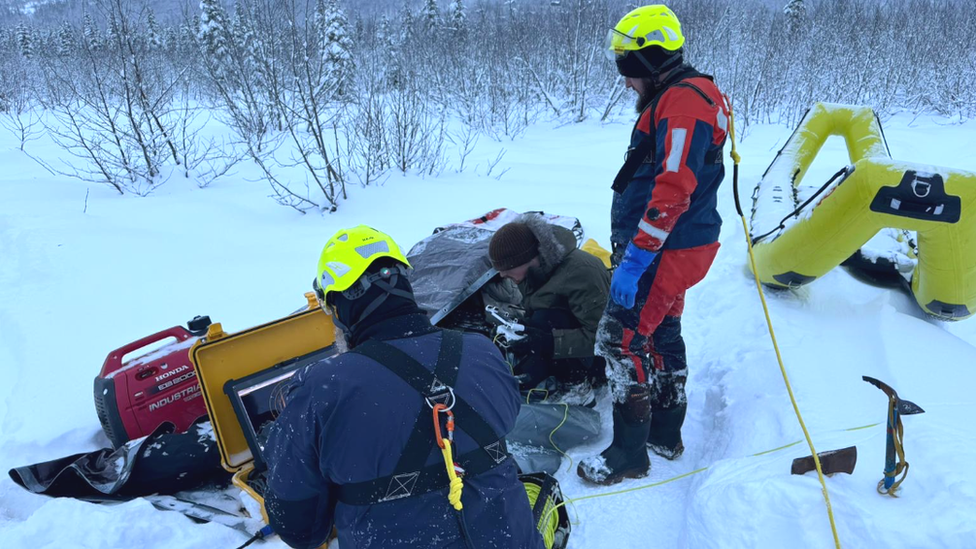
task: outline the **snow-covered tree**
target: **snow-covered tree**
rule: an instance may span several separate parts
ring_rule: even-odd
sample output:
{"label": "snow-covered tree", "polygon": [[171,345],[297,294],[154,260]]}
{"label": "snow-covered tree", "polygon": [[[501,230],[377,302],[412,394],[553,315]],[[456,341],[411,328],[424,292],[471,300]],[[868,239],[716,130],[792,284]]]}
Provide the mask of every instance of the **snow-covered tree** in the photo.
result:
{"label": "snow-covered tree", "polygon": [[89,13],[85,13],[83,20],[83,35],[88,48],[92,50],[98,50],[102,44],[101,34],[97,26]]}
{"label": "snow-covered tree", "polygon": [[401,33],[400,29],[396,27],[386,15],[382,15],[377,29],[376,38],[376,42],[387,54],[382,58],[386,65],[386,75],[389,80],[390,85],[397,89],[402,82],[401,69],[399,52],[400,48]]}
{"label": "snow-covered tree", "polygon": [[424,27],[428,30],[437,29],[440,25],[440,15],[436,0],[426,0],[421,16],[423,21]]}
{"label": "snow-covered tree", "polygon": [[231,44],[229,44],[228,17],[219,0],[201,0],[200,5],[201,11],[198,32],[198,38],[203,48],[205,54],[211,57],[213,61],[219,65],[228,57]]}
{"label": "snow-covered tree", "polygon": [[194,38],[199,27],[199,18],[191,15],[191,23],[180,24],[176,37],[171,47],[182,55],[191,52],[196,52],[195,47]]}
{"label": "snow-covered tree", "polygon": [[260,40],[254,31],[243,2],[238,2],[235,7],[235,11],[231,26],[233,39],[237,46],[240,58],[241,70],[247,73],[244,77],[249,81],[252,88],[256,93],[266,87],[267,83],[262,65],[258,62],[261,46]]}
{"label": "snow-covered tree", "polygon": [[150,8],[147,14],[146,28],[147,32],[147,42],[150,47],[156,49],[163,47],[164,43],[164,35],[155,17],[153,10]]}
{"label": "snow-covered tree", "polygon": [[118,47],[120,36],[118,23],[114,16],[109,19],[107,34],[107,43],[110,49],[113,48]]}
{"label": "snow-covered tree", "polygon": [[58,31],[57,48],[57,52],[58,56],[63,57],[70,55],[75,48],[74,39],[70,25],[64,21],[59,27]]}
{"label": "snow-covered tree", "polygon": [[404,0],[399,16],[400,29],[401,39],[399,43],[402,44],[413,34],[417,18],[412,9],[410,0]]}
{"label": "snow-covered tree", "polygon": [[231,22],[231,35],[236,43],[245,51],[249,51],[252,46],[254,38],[254,34],[244,12],[243,4],[239,3],[235,7],[235,12]]}
{"label": "snow-covered tree", "polygon": [[337,0],[318,0],[316,11],[316,18],[319,44],[324,66],[324,76],[334,88],[337,95],[341,96],[348,92],[354,69],[352,53],[352,40],[349,34],[349,25],[344,13]]}
{"label": "snow-covered tree", "polygon": [[384,46],[384,47],[393,45],[400,40],[398,40],[399,30],[395,28],[388,16],[384,14],[381,17],[376,32],[376,43]]}
{"label": "snow-covered tree", "polygon": [[35,45],[31,28],[21,21],[17,26],[15,32],[19,52],[24,58],[29,59],[33,57]]}
{"label": "snow-covered tree", "polygon": [[467,25],[466,18],[465,9],[463,4],[463,0],[452,0],[449,9],[449,25],[457,35],[465,34]]}
{"label": "snow-covered tree", "polygon": [[806,19],[806,9],[803,0],[790,0],[786,5],[783,10],[787,20],[787,27],[790,35],[794,36],[804,28]]}

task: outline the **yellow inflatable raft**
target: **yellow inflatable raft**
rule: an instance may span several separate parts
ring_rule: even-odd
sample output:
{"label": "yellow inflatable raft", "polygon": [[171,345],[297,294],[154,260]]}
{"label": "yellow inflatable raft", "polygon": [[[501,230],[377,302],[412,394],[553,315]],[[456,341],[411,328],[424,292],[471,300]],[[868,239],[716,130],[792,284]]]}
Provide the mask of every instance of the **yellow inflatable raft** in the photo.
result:
{"label": "yellow inflatable raft", "polygon": [[[755,248],[757,276],[765,284],[777,287],[794,287],[814,281],[855,254],[882,229],[900,229],[917,233],[917,257],[910,279],[911,292],[924,311],[946,320],[966,319],[976,311],[976,174],[960,170],[920,165],[891,159],[880,122],[871,108],[821,103],[817,103],[808,113],[762,177],[753,195],[751,234]],[[815,193],[802,200],[797,191],[811,163],[829,136],[844,137],[851,162]]]}

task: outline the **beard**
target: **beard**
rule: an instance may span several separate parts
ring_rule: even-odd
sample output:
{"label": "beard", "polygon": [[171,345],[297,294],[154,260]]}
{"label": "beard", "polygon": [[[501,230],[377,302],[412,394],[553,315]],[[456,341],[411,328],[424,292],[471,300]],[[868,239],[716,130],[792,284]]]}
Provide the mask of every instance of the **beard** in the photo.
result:
{"label": "beard", "polygon": [[658,91],[650,79],[643,79],[644,85],[644,89],[643,93],[638,93],[638,97],[636,103],[636,113],[642,113],[649,106]]}

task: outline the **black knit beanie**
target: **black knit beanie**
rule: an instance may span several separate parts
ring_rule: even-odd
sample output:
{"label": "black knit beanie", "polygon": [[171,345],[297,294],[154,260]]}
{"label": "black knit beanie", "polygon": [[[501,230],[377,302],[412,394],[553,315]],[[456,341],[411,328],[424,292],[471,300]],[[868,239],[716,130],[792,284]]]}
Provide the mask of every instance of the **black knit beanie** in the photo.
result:
{"label": "black knit beanie", "polygon": [[505,225],[496,231],[489,244],[489,257],[494,268],[498,271],[509,270],[527,263],[537,256],[539,243],[535,235],[527,224],[519,222],[513,222]]}

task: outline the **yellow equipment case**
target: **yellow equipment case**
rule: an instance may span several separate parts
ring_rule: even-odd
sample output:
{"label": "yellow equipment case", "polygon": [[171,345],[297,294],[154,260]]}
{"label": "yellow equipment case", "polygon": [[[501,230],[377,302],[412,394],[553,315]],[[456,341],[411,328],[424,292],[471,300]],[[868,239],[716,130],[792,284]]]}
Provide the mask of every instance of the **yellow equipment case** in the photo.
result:
{"label": "yellow equipment case", "polygon": [[[243,381],[256,380],[247,390],[254,396],[265,396],[297,370],[299,366],[319,360],[333,354],[334,332],[332,319],[318,306],[314,294],[307,292],[308,307],[280,319],[235,333],[225,333],[219,323],[211,324],[205,337],[193,346],[190,352],[191,360],[196,371],[221,456],[222,466],[233,474],[232,483],[261,504],[262,519],[268,522],[263,503],[263,483],[257,478],[260,467],[256,467],[252,448],[256,441],[256,426],[240,420],[242,412],[239,394],[231,390]],[[261,402],[270,410],[275,410],[272,402]]]}

